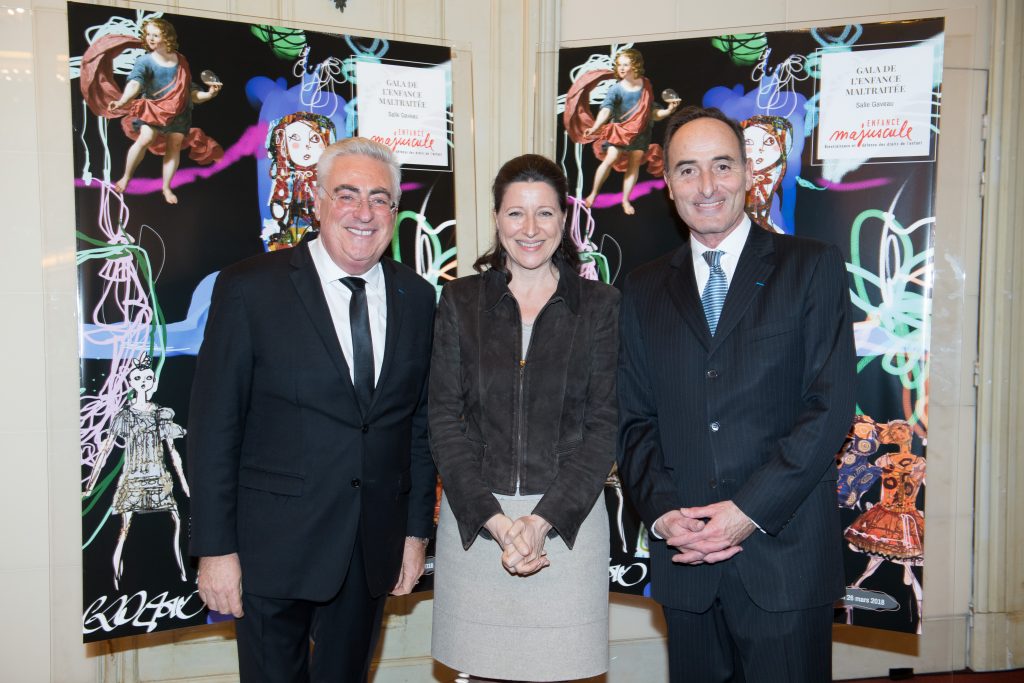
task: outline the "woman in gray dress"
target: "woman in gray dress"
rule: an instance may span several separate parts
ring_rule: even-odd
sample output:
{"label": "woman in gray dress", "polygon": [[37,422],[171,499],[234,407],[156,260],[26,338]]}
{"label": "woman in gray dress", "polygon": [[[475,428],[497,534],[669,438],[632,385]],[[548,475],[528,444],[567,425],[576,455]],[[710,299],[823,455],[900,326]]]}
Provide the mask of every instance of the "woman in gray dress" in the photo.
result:
{"label": "woman in gray dress", "polygon": [[429,423],[432,449],[444,486],[437,541],[432,655],[446,666],[480,677],[508,680],[551,681],[590,677],[608,670],[608,524],[601,493],[613,461],[616,426],[615,378],[618,342],[618,292],[610,286],[578,277],[579,258],[565,232],[567,185],[563,172],[552,161],[537,155],[524,155],[505,163],[493,183],[496,244],[474,264],[478,274],[456,280],[443,288],[437,317],[429,389]]}

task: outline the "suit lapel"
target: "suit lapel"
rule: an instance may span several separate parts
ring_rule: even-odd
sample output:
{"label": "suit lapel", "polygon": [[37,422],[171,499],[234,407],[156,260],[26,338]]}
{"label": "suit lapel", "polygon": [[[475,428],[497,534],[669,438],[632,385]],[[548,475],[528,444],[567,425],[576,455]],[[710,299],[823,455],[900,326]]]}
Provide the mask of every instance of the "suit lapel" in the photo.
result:
{"label": "suit lapel", "polygon": [[773,257],[774,249],[772,235],[756,224],[751,224],[750,231],[728,290],[715,335],[712,340],[710,351],[714,351],[728,336],[740,321],[754,299],[765,285],[775,266]]}
{"label": "suit lapel", "polygon": [[301,301],[314,327],[325,346],[332,362],[352,395],[352,400],[357,402],[349,368],[343,354],[330,313],[321,283],[309,250],[309,243],[305,241],[293,249],[291,278]]}
{"label": "suit lapel", "polygon": [[670,263],[671,267],[668,272],[667,288],[672,301],[706,351],[712,342],[710,333],[697,288],[692,261],[692,254],[689,241],[679,248]]}
{"label": "suit lapel", "polygon": [[381,263],[386,291],[387,313],[384,353],[381,370],[367,414],[373,409],[381,392],[380,388],[384,385],[392,368],[399,336],[404,306],[404,292],[396,283],[397,275],[393,262],[386,258],[382,258]]}

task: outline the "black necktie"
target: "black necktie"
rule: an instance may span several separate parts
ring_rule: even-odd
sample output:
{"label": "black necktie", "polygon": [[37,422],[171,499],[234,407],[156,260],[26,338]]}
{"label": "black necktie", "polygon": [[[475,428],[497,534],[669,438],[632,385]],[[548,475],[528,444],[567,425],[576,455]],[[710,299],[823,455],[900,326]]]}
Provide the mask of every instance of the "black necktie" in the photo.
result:
{"label": "black necktie", "polygon": [[369,407],[374,389],[374,357],[364,279],[357,277],[343,277],[340,281],[352,291],[349,314],[352,339],[354,387],[364,413]]}

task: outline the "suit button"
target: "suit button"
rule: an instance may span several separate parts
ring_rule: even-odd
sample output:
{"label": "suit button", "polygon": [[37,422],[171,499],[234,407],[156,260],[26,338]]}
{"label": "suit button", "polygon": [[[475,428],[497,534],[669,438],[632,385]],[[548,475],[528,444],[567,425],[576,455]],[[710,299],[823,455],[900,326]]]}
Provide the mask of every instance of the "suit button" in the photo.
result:
{"label": "suit button", "polygon": [[718,421],[714,421],[710,423],[709,427],[712,432],[718,432],[720,429],[720,424]]}
{"label": "suit button", "polygon": [[365,434],[369,431],[369,425],[364,423],[361,427],[361,432]]}
{"label": "suit button", "polygon": [[706,378],[713,380],[719,378],[719,372],[714,369],[710,369],[706,371]]}
{"label": "suit button", "polygon": [[358,478],[354,478],[351,480],[351,484],[352,488],[359,488],[361,485],[361,480]]}
{"label": "suit button", "polygon": [[710,488],[715,489],[717,486],[717,481],[714,479],[710,479],[709,484]]}

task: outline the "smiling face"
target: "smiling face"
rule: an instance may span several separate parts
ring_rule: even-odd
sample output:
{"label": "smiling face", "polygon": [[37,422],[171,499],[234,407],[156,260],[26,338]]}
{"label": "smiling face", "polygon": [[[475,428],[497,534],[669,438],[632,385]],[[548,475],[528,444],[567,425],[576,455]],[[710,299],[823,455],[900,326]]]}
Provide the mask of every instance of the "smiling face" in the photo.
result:
{"label": "smiling face", "polygon": [[297,167],[307,167],[314,166],[319,159],[326,146],[326,142],[320,134],[306,122],[296,121],[287,125],[284,130],[284,135],[288,156]]}
{"label": "smiling face", "polygon": [[146,26],[144,41],[147,49],[152,52],[157,51],[166,46],[163,34],[160,28],[151,23]]}
{"label": "smiling face", "polygon": [[757,125],[750,125],[744,129],[747,157],[751,160],[753,171],[759,171],[775,164],[782,154],[778,138],[770,131],[764,127]]}
{"label": "smiling face", "polygon": [[498,240],[507,253],[506,266],[514,278],[517,272],[533,271],[551,264],[552,256],[561,242],[566,216],[561,210],[557,193],[551,185],[543,181],[511,182],[505,190],[500,207],[495,214]]}
{"label": "smiling face", "polygon": [[[316,212],[321,224],[321,238],[328,253],[336,264],[350,275],[362,275],[376,264],[391,240],[394,214],[390,206],[397,194],[397,189],[392,186],[392,175],[389,167],[383,162],[367,156],[351,154],[335,157],[329,173],[317,180],[320,186],[316,201]],[[371,206],[371,200],[385,200],[378,209]],[[345,197],[358,206],[351,207],[344,202]],[[332,202],[333,197],[342,198]]]}
{"label": "smiling face", "polygon": [[743,221],[746,192],[753,186],[749,160],[744,162],[737,136],[727,124],[716,119],[703,117],[695,119],[683,125],[673,134],[667,151],[665,177],[669,192],[679,215],[687,225],[692,236],[707,247],[715,248]]}

